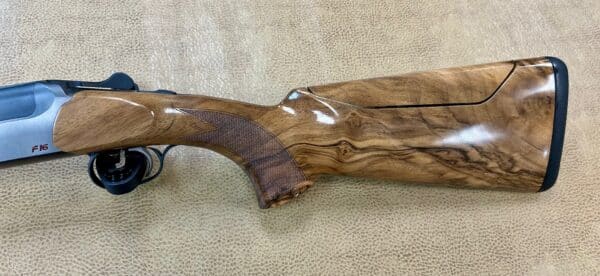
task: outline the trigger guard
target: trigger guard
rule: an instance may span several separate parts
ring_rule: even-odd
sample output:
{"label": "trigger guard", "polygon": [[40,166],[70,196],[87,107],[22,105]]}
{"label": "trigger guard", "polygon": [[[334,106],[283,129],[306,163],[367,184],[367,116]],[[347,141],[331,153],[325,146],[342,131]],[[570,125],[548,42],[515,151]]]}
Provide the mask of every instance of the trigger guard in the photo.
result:
{"label": "trigger guard", "polygon": [[126,150],[128,151],[132,151],[139,152],[145,156],[146,158],[146,168],[144,176],[144,179],[150,176],[153,168],[153,160],[151,155],[147,148],[143,147],[135,147],[137,148],[131,148]]}
{"label": "trigger guard", "polygon": [[[106,152],[94,153],[89,154],[90,158],[88,165],[88,173],[92,181],[98,186],[107,190],[109,193],[118,195],[133,191],[136,187],[157,178],[162,172],[164,165],[164,159],[166,155],[175,145],[169,145],[162,151],[153,147],[140,147],[124,149],[124,151],[143,155],[143,159],[138,159],[138,162],[144,162],[143,168],[134,165],[135,171],[128,177],[128,181],[113,181],[103,180],[103,176],[99,176],[100,173],[97,166],[97,158],[102,154],[107,154]],[[159,164],[158,168],[154,174],[151,173],[154,169],[154,160],[151,153],[154,153],[158,159]],[[144,170],[142,176],[138,178],[139,170]]]}
{"label": "trigger guard", "polygon": [[[117,162],[111,162],[110,159],[104,159],[102,163],[98,164],[98,157],[107,158],[112,157],[102,155],[110,153],[96,153],[90,154],[90,160],[88,164],[88,172],[93,182],[97,185],[105,189],[110,193],[115,195],[124,194],[132,191],[138,186],[144,183],[144,181],[152,167],[152,159],[148,151],[142,148],[125,149],[125,162],[120,169]],[[119,171],[124,167],[126,171]],[[129,156],[126,152],[130,152]]]}

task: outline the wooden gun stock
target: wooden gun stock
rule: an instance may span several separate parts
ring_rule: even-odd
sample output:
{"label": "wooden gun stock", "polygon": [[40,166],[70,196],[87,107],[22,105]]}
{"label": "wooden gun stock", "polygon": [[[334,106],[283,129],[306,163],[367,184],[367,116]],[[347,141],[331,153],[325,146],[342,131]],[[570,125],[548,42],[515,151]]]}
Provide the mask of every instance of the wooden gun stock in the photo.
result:
{"label": "wooden gun stock", "polygon": [[232,159],[246,170],[255,186],[261,208],[266,208],[283,203],[311,186],[317,175],[333,174],[398,180],[411,183],[424,183],[460,187],[485,188],[532,192],[547,189],[555,182],[561,150],[566,112],[567,74],[565,65],[556,58],[537,58],[449,69],[295,89],[277,106],[261,106],[204,96],[88,91],[79,92],[61,109],[54,127],[54,144],[63,151],[81,154],[119,148],[167,144],[197,146],[214,150]]}

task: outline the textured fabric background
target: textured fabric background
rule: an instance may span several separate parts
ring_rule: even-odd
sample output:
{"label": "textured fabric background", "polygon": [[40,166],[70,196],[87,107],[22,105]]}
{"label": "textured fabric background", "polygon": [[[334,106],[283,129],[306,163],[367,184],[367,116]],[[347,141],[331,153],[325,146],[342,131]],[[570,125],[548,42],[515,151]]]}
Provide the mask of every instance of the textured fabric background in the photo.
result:
{"label": "textured fabric background", "polygon": [[130,73],[144,88],[210,95],[262,104],[276,104],[293,87],[439,68],[545,55],[559,56],[569,65],[571,85],[566,141],[561,172],[556,186],[547,193],[527,194],[413,186],[400,183],[341,177],[325,177],[298,199],[279,209],[260,210],[246,175],[232,161],[206,150],[181,147],[171,152],[163,177],[125,196],[112,196],[92,184],[86,174],[86,157],[80,157],[0,170],[0,274],[92,273],[157,274],[185,273],[226,274],[398,274],[600,274],[600,145],[599,141],[600,33],[600,1],[425,1],[99,1],[33,1],[1,0],[0,5],[0,84],[46,79],[100,80],[116,70]]}

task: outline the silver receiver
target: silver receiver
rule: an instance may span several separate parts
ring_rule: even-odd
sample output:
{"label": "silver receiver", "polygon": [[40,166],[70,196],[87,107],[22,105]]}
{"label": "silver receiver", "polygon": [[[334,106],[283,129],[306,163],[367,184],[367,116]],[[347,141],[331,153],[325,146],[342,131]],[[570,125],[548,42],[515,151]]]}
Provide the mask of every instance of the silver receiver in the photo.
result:
{"label": "silver receiver", "polygon": [[94,82],[59,80],[47,80],[8,86],[0,87],[0,165],[13,164],[17,160],[39,160],[39,158],[34,158],[61,152],[53,143],[53,130],[55,121],[62,105],[69,101],[73,94],[83,90],[116,90],[139,91],[138,87],[130,77],[123,73],[115,73],[104,81]]}
{"label": "silver receiver", "polygon": [[[0,87],[0,168],[33,161],[52,159],[60,150],[53,143],[53,131],[55,122],[62,106],[77,92],[87,90],[136,92],[140,89],[129,76],[123,73],[115,73],[106,80],[99,82],[69,81],[61,80],[50,80]],[[113,194],[122,194],[130,192],[140,185],[155,179],[162,172],[165,156],[170,149],[175,147],[171,145],[162,150],[152,147],[121,148],[89,153],[88,174],[93,182]],[[166,94],[176,94],[167,90],[146,91],[147,92]],[[155,158],[159,165],[155,167]]]}
{"label": "silver receiver", "polygon": [[27,158],[56,153],[61,151],[52,144],[53,135],[53,128],[56,117],[62,105],[70,99],[60,85],[48,83],[35,82],[30,83],[0,88],[0,162],[3,162]]}

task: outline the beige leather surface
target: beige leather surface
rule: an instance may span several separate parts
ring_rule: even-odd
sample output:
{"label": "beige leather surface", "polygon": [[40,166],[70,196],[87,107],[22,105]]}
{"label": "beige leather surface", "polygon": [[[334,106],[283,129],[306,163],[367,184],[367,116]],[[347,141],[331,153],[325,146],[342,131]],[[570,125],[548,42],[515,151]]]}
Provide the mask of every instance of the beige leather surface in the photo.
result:
{"label": "beige leather surface", "polygon": [[260,210],[246,175],[232,162],[210,151],[179,147],[168,157],[165,172],[159,179],[123,196],[113,196],[92,185],[86,174],[86,156],[0,170],[0,274],[63,274],[67,273],[184,274],[520,274],[600,274],[600,119],[600,1],[594,1],[377,1],[4,1],[0,2],[0,84],[45,79],[100,80],[114,71],[128,72],[146,89],[164,88],[184,93],[197,93],[264,104],[276,104],[293,87],[402,73],[412,71],[547,55],[560,56],[569,65],[571,85],[567,131],[561,172],[556,186],[546,193],[532,194],[426,187],[374,180],[326,176],[300,198],[281,208]]}

